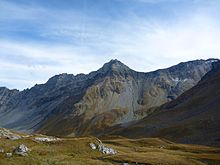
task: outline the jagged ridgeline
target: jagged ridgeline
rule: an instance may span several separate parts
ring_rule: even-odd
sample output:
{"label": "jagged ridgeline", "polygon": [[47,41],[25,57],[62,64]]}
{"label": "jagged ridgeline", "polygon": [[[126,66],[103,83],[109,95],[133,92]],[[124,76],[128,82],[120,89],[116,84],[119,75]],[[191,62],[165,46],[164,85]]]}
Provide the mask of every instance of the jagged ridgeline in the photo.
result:
{"label": "jagged ridgeline", "polygon": [[26,132],[38,132],[50,135],[71,135],[75,136],[91,134],[97,134],[107,128],[119,124],[123,124],[143,118],[152,113],[156,107],[175,99],[184,92],[197,84],[206,73],[212,69],[212,63],[218,60],[214,59],[207,60],[196,60],[178,64],[169,68],[146,73],[140,72],[136,72],[117,60],[111,60],[98,70],[86,75],[80,74],[75,76],[71,74],[63,74],[57,75],[49,79],[45,84],[37,85],[24,91],[10,90],[6,88],[0,88],[0,126]]}
{"label": "jagged ridgeline", "polygon": [[155,137],[160,137],[174,141],[177,141],[182,143],[201,144],[216,146],[220,146],[220,79],[220,61],[213,64],[213,69],[204,76],[198,84],[182,94],[178,98],[159,107],[157,109],[153,114],[142,119],[135,123],[131,123],[126,125],[127,126],[119,125],[115,126],[106,130],[105,129],[105,134],[111,134],[124,136],[132,138]]}

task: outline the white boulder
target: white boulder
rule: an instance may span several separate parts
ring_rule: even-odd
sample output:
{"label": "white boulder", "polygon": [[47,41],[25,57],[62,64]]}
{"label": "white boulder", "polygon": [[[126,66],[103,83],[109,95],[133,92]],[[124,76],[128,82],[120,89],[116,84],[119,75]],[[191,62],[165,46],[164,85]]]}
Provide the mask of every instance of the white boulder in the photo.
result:
{"label": "white boulder", "polygon": [[103,153],[104,154],[110,154],[115,155],[117,152],[113,149],[109,147],[107,147],[102,144],[101,143],[98,147],[99,151]]}
{"label": "white boulder", "polygon": [[99,144],[97,145],[93,143],[90,143],[90,145],[91,149],[96,150],[96,149],[102,153],[105,154],[110,154],[114,155],[118,152],[113,149],[109,147],[107,147],[101,142],[102,141],[97,138],[96,139],[96,140],[97,140]]}
{"label": "white boulder", "polygon": [[12,157],[12,153],[7,153],[6,152],[5,157],[8,158]]}
{"label": "white boulder", "polygon": [[91,149],[96,150],[97,147],[96,146],[94,143],[90,143],[90,145]]}
{"label": "white boulder", "polygon": [[27,156],[27,152],[29,151],[28,147],[27,147],[23,144],[19,145],[16,149],[15,147],[14,153],[18,155],[25,156]]}

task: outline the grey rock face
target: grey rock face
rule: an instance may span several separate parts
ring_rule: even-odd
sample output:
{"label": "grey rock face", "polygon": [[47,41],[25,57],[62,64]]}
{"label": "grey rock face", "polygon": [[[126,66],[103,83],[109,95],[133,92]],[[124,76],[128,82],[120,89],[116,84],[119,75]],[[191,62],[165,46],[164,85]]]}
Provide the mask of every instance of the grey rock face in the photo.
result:
{"label": "grey rock face", "polygon": [[[0,126],[26,132],[39,132],[51,135],[65,135],[72,134],[76,135],[87,134],[99,132],[98,130],[121,123],[124,123],[142,118],[151,113],[155,107],[174,99],[185,91],[194,86],[212,67],[213,60],[199,60],[182,63],[169,68],[147,73],[138,72],[134,71],[119,61],[112,60],[97,71],[86,74],[80,74],[75,76],[70,74],[65,74],[57,75],[49,79],[46,84],[36,85],[32,88],[20,92],[16,91],[11,92],[9,89],[0,89],[0,122]],[[8,94],[3,94],[6,90]]]}
{"label": "grey rock face", "polygon": [[[220,113],[219,109],[220,105],[220,61],[213,64],[213,69],[204,76],[197,84],[197,85],[188,90],[176,99],[163,105],[158,108],[156,113],[138,121],[139,122],[129,124],[125,126],[118,125],[118,126],[104,131],[106,134],[123,136],[131,138],[135,138],[158,137],[168,139],[172,141],[176,141],[180,143],[201,144],[205,145],[220,146]],[[162,145],[158,148],[162,149],[166,149],[166,146]]]}
{"label": "grey rock face", "polygon": [[15,89],[14,90],[10,90],[4,87],[0,87],[0,105],[2,105],[8,103],[9,99],[19,93],[19,91]]}

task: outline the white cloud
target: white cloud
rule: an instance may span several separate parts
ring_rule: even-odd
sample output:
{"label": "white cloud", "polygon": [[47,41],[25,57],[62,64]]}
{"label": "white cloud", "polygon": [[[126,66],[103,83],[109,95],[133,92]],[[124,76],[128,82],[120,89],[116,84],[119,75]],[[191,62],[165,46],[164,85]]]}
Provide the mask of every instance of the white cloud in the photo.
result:
{"label": "white cloud", "polygon": [[[12,41],[6,41],[0,40],[0,51],[1,49],[0,58],[4,54],[8,55],[8,59],[1,60],[0,64],[1,68],[0,73],[0,86],[4,86],[5,80],[11,80],[15,82],[19,82],[24,81],[24,84],[15,84],[8,86],[11,88],[17,88],[21,89],[25,88],[30,87],[37,83],[46,83],[47,79],[56,74],[62,73],[66,73],[66,72],[75,74],[82,73],[88,73],[93,70],[97,69],[102,66],[102,61],[106,61],[101,58],[95,58],[98,57],[90,52],[87,52],[86,48],[75,48],[71,45],[56,45],[33,43],[24,43]],[[24,64],[20,62],[26,57],[32,60],[29,61]],[[35,61],[40,59],[46,63],[39,63]],[[16,60],[19,59],[19,61]]]}
{"label": "white cloud", "polygon": [[[220,39],[219,22],[209,15],[198,11],[193,14],[185,15],[185,17],[181,17],[173,22],[168,24],[164,24],[160,22],[151,22],[144,20],[135,22],[131,22],[123,26],[127,28],[123,28],[122,32],[116,34],[114,51],[115,50],[117,55],[121,56],[124,55],[123,60],[124,58],[127,64],[128,64],[137,70],[147,71],[170,66],[180,62],[185,61],[199,59],[216,58],[220,58]],[[140,59],[141,63],[142,64],[138,64],[138,60],[134,64],[134,60],[130,60],[133,55],[133,59]]]}
{"label": "white cloud", "polygon": [[[208,10],[197,10],[187,13],[178,13],[173,16],[173,20],[163,20],[152,17],[151,19],[138,16],[133,12],[126,18],[122,18],[118,20],[108,20],[86,16],[82,13],[77,13],[73,11],[60,11],[50,10],[40,7],[36,9],[29,8],[24,12],[25,6],[14,6],[11,4],[7,4],[13,14],[10,15],[9,20],[24,19],[42,25],[32,30],[39,35],[45,37],[45,41],[37,40],[32,40],[4,39],[0,39],[0,86],[7,86],[11,88],[17,88],[21,89],[32,86],[37,83],[44,83],[53,75],[66,72],[75,74],[80,73],[88,73],[91,71],[96,70],[109,60],[117,58],[132,68],[139,71],[150,71],[170,66],[183,61],[212,58],[220,58],[220,30],[220,26],[217,18]],[[4,18],[5,15],[0,14],[0,18]],[[4,10],[8,11],[5,5]],[[16,12],[18,14],[13,16]]]}

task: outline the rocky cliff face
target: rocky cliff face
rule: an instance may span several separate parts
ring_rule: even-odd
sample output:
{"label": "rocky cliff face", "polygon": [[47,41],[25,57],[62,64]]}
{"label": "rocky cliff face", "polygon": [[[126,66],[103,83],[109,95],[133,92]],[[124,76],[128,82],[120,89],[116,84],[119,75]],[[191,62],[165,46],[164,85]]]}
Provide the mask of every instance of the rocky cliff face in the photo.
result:
{"label": "rocky cliff face", "polygon": [[198,84],[189,90],[185,92],[180,96],[176,99],[161,106],[162,107],[157,108],[156,113],[152,113],[151,115],[144,118],[135,123],[131,123],[126,126],[120,125],[110,128],[112,129],[105,130],[105,134],[110,134],[126,136],[135,138],[140,137],[160,137],[184,143],[203,144],[216,146],[220,146],[220,82],[220,62],[215,62],[217,63],[213,63],[213,69],[204,76]]}
{"label": "rocky cliff face", "polygon": [[37,85],[30,89],[15,93],[3,101],[0,107],[0,125],[9,128],[13,128],[19,130],[32,132],[35,131],[48,134],[57,135],[80,135],[94,133],[98,132],[106,128],[120,123],[124,123],[145,117],[153,111],[155,107],[165,103],[174,99],[181,94],[195,85],[207,72],[211,70],[212,64],[215,60],[199,60],[182,63],[169,68],[147,73],[143,73],[134,71],[119,61],[115,60],[111,61],[98,70],[87,75],[81,74],[75,76],[67,74],[57,75],[48,80],[47,84]]}
{"label": "rocky cliff face", "polygon": [[10,102],[10,99],[14,97],[15,95],[19,93],[19,91],[15,89],[14,90],[10,90],[4,87],[0,87],[0,107],[3,109],[7,110],[9,106],[13,103]]}

